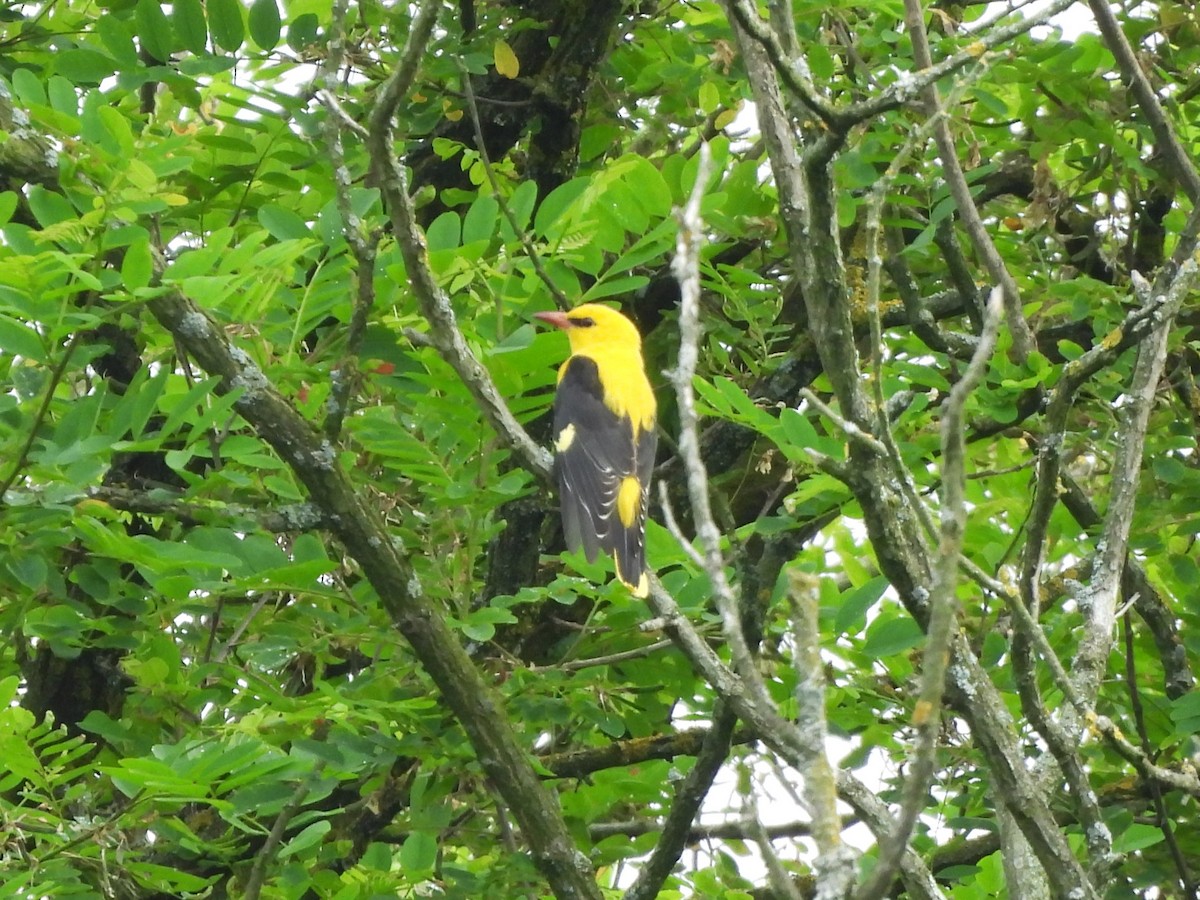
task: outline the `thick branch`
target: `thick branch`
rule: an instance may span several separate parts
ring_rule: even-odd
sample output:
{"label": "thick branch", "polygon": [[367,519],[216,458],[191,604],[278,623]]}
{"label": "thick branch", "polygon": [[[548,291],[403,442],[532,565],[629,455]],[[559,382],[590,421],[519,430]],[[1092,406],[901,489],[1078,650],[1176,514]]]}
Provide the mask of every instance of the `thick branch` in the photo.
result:
{"label": "thick branch", "polygon": [[553,795],[543,785],[532,767],[527,751],[517,740],[497,695],[479,673],[446,622],[440,609],[427,597],[408,560],[403,557],[371,501],[356,492],[339,461],[335,447],[312,428],[278,392],[243,350],[230,344],[224,332],[190,301],[173,290],[148,303],[152,314],[168,329],[206,371],[219,377],[218,393],[238,392],[237,410],[291,467],[350,555],[358,562],[394,622],[410,644],[466,732],[489,779],[513,808],[540,867],[560,897],[599,898],[590,864],[573,846]]}
{"label": "thick branch", "polygon": [[1165,286],[1155,285],[1156,290],[1164,290],[1149,300],[1154,307],[1154,331],[1140,348],[1125,406],[1123,422],[1119,432],[1111,480],[1112,488],[1102,536],[1097,546],[1097,561],[1086,597],[1080,598],[1085,628],[1072,668],[1077,687],[1089,703],[1094,702],[1113,642],[1116,604],[1136,499],[1147,425],[1155,394],[1165,363],[1168,336],[1177,311],[1200,275],[1200,266],[1192,256]]}
{"label": "thick branch", "polygon": [[951,643],[955,630],[959,559],[966,522],[965,481],[965,401],[982,380],[996,344],[1002,310],[998,291],[994,289],[986,313],[984,328],[974,354],[961,380],[955,385],[944,408],[942,426],[942,500],[940,542],[934,562],[934,576],[920,693],[913,715],[917,737],[905,783],[900,815],[893,832],[880,842],[880,859],[868,883],[857,895],[857,900],[876,900],[886,894],[925,801],[934,770],[937,737],[941,724],[941,707]]}

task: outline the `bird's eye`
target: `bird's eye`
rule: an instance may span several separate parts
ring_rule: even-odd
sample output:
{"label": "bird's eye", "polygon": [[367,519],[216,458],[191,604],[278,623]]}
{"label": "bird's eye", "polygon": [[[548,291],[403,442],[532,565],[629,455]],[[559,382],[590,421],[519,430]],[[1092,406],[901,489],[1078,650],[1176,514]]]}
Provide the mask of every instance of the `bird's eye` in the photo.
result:
{"label": "bird's eye", "polygon": [[594,319],[588,317],[570,318],[571,324],[576,327],[591,327],[595,325]]}

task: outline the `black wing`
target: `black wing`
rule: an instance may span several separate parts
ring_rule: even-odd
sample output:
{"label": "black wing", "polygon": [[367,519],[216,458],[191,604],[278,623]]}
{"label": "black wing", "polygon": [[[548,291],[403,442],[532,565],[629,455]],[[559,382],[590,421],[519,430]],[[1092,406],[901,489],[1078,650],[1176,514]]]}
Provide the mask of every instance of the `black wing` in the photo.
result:
{"label": "black wing", "polygon": [[[555,404],[554,431],[563,528],[568,547],[573,550],[582,549],[590,562],[601,549],[613,555],[620,579],[636,588],[644,569],[644,524],[656,439],[654,431],[642,431],[635,445],[632,423],[615,415],[603,402],[603,391],[595,361],[578,355],[569,359],[558,386]],[[640,494],[637,513],[631,522],[622,524],[617,509],[617,500],[623,484],[629,478],[636,478]]]}

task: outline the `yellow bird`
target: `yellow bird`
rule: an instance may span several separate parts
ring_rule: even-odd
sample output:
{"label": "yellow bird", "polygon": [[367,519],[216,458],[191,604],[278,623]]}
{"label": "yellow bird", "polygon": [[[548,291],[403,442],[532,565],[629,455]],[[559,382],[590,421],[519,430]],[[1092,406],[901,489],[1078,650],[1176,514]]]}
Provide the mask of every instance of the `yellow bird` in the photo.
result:
{"label": "yellow bird", "polygon": [[644,530],[657,438],[655,428],[656,400],[646,375],[641,349],[641,338],[635,325],[621,313],[600,304],[584,304],[568,312],[538,312],[535,317],[566,332],[572,353],[559,370],[554,409],[554,438],[563,527],[569,549],[582,549],[590,562],[601,548],[613,557],[618,578],[640,597],[646,596],[648,588],[644,557]]}

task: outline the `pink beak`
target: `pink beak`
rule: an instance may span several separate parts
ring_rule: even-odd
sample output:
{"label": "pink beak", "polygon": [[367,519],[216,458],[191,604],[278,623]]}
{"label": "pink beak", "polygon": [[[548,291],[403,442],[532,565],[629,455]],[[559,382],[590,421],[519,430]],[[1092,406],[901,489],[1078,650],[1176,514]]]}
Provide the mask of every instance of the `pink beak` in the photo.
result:
{"label": "pink beak", "polygon": [[570,328],[572,324],[565,312],[557,311],[539,312],[534,314],[534,318],[538,319],[565,331]]}

